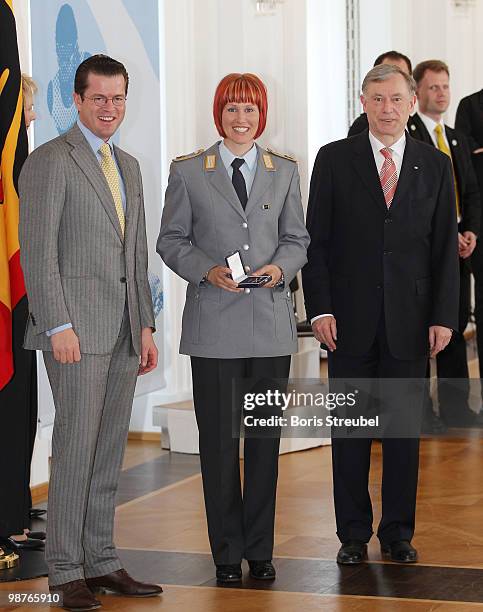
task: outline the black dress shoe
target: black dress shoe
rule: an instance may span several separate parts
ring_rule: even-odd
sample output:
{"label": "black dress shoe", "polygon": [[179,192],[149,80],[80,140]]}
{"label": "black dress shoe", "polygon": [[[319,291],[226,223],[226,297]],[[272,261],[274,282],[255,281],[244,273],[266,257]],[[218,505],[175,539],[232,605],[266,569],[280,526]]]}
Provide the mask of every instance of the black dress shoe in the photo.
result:
{"label": "black dress shoe", "polygon": [[248,561],[250,572],[250,577],[260,580],[273,580],[276,576],[276,571],[270,559],[265,561]]}
{"label": "black dress shoe", "polygon": [[400,541],[396,541],[390,544],[381,543],[381,551],[384,557],[389,557],[391,561],[402,563],[414,563],[418,561],[418,554],[416,549],[411,545],[409,541],[402,540]]}
{"label": "black dress shoe", "polygon": [[367,557],[367,544],[358,540],[349,540],[344,542],[338,552],[336,560],[338,564],[351,565],[362,563]]}
{"label": "black dress shoe", "polygon": [[28,538],[39,540],[45,540],[46,538],[46,532],[44,531],[30,531],[26,534]]}
{"label": "black dress shoe", "polygon": [[158,596],[163,592],[162,586],[141,582],[132,578],[125,569],[122,568],[106,575],[84,579],[87,586],[92,592],[103,592],[112,593],[128,597],[138,597],[140,598]]}
{"label": "black dress shoe", "polygon": [[229,564],[225,565],[216,565],[216,578],[218,582],[223,583],[228,583],[237,582],[241,581],[242,577],[242,572],[240,564]]}
{"label": "black dress shoe", "polygon": [[43,550],[45,546],[44,542],[41,540],[33,539],[28,537],[24,540],[16,540],[10,537],[6,538],[4,537],[0,537],[0,544],[14,551],[21,550]]}
{"label": "black dress shoe", "polygon": [[45,515],[47,512],[47,510],[39,508],[30,508],[29,513],[29,515],[31,519],[35,519]]}

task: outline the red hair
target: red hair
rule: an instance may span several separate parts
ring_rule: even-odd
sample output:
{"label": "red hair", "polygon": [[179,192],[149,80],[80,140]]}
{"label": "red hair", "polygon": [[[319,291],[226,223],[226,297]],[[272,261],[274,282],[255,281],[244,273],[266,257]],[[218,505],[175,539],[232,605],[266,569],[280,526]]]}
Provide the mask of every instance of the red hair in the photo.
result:
{"label": "red hair", "polygon": [[214,122],[221,137],[227,137],[222,126],[222,112],[227,103],[246,103],[256,105],[259,111],[259,121],[258,128],[254,137],[255,139],[263,133],[266,125],[268,105],[266,88],[263,82],[256,75],[249,73],[231,73],[224,77],[219,83],[215,92],[213,107]]}

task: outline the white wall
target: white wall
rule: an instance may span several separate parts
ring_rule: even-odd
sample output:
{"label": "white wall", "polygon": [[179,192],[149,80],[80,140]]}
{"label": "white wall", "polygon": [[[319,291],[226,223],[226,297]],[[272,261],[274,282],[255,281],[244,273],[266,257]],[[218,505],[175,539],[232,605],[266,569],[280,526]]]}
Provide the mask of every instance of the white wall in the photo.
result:
{"label": "white wall", "polygon": [[445,118],[450,125],[454,125],[454,117],[460,98],[483,87],[483,38],[481,34],[483,27],[483,0],[475,0],[466,8],[455,8],[453,0],[360,0],[361,24],[361,78],[370,69],[375,58],[382,52],[392,49],[402,52],[409,56],[414,66],[421,61],[429,59],[441,59],[449,64],[451,79],[452,101]]}

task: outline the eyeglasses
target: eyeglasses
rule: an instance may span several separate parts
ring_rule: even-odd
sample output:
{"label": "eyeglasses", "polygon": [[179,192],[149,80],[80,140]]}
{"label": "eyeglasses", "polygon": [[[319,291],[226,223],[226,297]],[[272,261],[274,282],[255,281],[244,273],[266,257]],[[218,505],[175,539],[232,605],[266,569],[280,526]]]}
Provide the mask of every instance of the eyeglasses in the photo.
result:
{"label": "eyeglasses", "polygon": [[120,95],[115,96],[111,97],[107,97],[102,95],[98,95],[96,96],[83,96],[83,100],[85,98],[93,101],[96,106],[101,107],[107,105],[108,101],[112,100],[113,105],[117,107],[121,107],[125,104],[126,100],[126,96]]}

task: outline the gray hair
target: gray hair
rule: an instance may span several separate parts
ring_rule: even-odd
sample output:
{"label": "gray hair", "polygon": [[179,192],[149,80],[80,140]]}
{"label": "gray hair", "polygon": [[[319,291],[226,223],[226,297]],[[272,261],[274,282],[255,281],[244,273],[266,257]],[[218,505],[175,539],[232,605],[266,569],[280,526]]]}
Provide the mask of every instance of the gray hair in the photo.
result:
{"label": "gray hair", "polygon": [[384,81],[396,74],[402,75],[407,85],[409,93],[411,96],[415,94],[416,90],[416,83],[412,76],[408,74],[395,65],[389,64],[381,64],[372,68],[366,75],[362,84],[362,92],[365,93],[370,82],[379,82]]}

